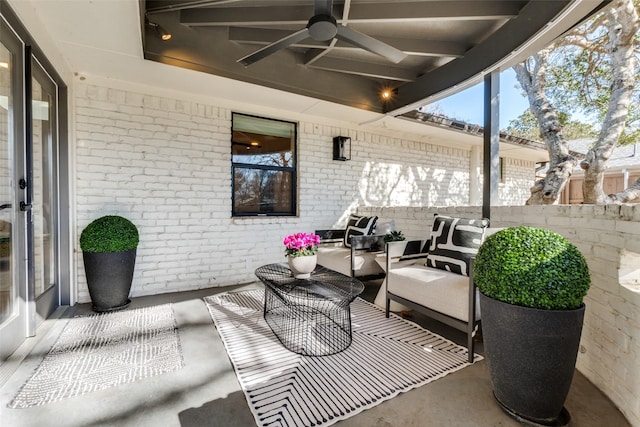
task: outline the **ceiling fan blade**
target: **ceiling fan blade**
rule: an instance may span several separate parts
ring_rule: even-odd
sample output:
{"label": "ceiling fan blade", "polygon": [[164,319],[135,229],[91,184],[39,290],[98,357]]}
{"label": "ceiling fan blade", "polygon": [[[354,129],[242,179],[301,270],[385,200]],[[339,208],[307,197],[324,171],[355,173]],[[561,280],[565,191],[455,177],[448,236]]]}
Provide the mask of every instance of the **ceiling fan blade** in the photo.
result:
{"label": "ceiling fan blade", "polygon": [[338,25],[338,31],[336,38],[347,42],[371,52],[386,58],[394,63],[398,63],[407,57],[408,55],[401,51],[389,45],[343,25]]}
{"label": "ceiling fan blade", "polygon": [[309,32],[308,28],[304,28],[264,47],[236,61],[246,66],[248,66],[280,50],[305,39],[309,37]]}

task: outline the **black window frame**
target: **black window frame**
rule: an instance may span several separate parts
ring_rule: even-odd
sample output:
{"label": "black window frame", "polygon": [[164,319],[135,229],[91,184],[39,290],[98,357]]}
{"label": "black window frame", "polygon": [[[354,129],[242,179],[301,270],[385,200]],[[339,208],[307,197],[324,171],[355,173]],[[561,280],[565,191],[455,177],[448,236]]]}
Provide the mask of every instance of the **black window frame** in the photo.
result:
{"label": "black window frame", "polygon": [[[299,123],[285,120],[236,112],[232,112],[230,145],[231,155],[231,171],[232,217],[263,217],[267,216],[272,217],[286,217],[297,216],[297,208],[298,204],[297,197],[297,186],[298,152],[297,148]],[[249,117],[277,122],[292,124],[294,131],[292,147],[293,151],[291,167],[281,166],[274,166],[235,162],[234,159],[233,147],[234,119],[238,116]],[[280,172],[290,172],[292,178],[290,191],[291,211],[258,211],[254,212],[248,211],[236,212],[236,201],[235,180],[237,168],[256,170],[264,170]]]}

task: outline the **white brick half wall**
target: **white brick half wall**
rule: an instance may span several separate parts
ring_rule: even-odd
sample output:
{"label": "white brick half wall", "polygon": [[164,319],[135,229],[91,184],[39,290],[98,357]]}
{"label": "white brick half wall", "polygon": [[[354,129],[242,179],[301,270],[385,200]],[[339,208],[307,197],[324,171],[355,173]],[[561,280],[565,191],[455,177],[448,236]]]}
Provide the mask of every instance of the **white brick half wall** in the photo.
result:
{"label": "white brick half wall", "polygon": [[[584,254],[590,269],[592,284],[585,301],[586,311],[577,368],[615,403],[634,426],[640,426],[640,205],[604,206],[583,205],[535,206],[491,207],[491,227],[505,227],[519,225],[528,225],[550,229],[568,238]],[[425,208],[403,207],[394,208],[360,207],[358,213],[394,218],[398,229],[402,230],[407,236],[427,238],[432,224],[433,214],[437,212],[450,215],[476,218],[481,216],[481,207],[437,207]]]}

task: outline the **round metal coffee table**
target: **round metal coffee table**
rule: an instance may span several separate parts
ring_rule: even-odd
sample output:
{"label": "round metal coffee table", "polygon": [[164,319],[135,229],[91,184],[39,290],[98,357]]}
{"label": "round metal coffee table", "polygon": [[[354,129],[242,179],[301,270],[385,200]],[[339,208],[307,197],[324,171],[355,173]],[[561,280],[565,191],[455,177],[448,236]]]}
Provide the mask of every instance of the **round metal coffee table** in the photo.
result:
{"label": "round metal coffee table", "polygon": [[323,356],[337,353],[344,350],[351,344],[352,338],[350,304],[364,289],[363,283],[356,279],[318,265],[309,279],[295,279],[286,264],[270,264],[258,268],[254,273],[265,285],[264,318],[276,336],[285,347],[296,353],[308,356]]}

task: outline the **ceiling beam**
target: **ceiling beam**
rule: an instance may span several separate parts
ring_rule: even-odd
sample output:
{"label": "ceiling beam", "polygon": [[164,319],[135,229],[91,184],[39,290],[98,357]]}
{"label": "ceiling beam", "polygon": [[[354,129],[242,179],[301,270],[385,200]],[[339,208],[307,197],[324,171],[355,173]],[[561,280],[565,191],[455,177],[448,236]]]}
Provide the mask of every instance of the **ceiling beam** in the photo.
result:
{"label": "ceiling beam", "polygon": [[[482,20],[511,18],[517,16],[520,10],[527,2],[515,0],[498,1],[494,0],[444,1],[435,0],[423,2],[401,2],[352,4],[349,13],[348,23],[352,24],[372,22],[416,22],[435,21],[444,19],[455,20]],[[192,26],[231,26],[306,25],[309,18],[314,15],[313,6],[296,5],[288,6],[236,7],[187,9],[180,11],[180,22],[185,25]],[[334,15],[340,24],[342,12],[337,5],[334,9]]]}
{"label": "ceiling beam", "polygon": [[310,66],[317,61],[318,61],[333,50],[332,48],[337,44],[338,39],[333,39],[328,49],[310,49],[305,53],[304,58],[304,63],[306,66]]}
{"label": "ceiling beam", "polygon": [[332,58],[325,56],[319,59],[312,52],[305,56],[306,62],[310,62],[307,67],[315,69],[342,73],[381,79],[397,81],[408,82],[415,80],[416,76],[414,72],[405,68],[388,65],[377,64]]}
{"label": "ceiling beam", "polygon": [[511,18],[518,15],[519,11],[528,2],[519,0],[499,1],[492,0],[449,1],[402,2],[352,4],[348,23],[369,22],[430,21],[443,19],[452,20],[478,20]]}
{"label": "ceiling beam", "polygon": [[421,40],[390,37],[376,37],[377,39],[394,47],[410,55],[419,56],[423,56],[462,57],[468,49],[468,47],[460,43],[434,40]]}
{"label": "ceiling beam", "polygon": [[[427,56],[462,57],[467,49],[463,44],[453,42],[422,40],[416,40],[400,38],[382,37],[377,37],[377,39],[398,49],[408,54],[416,56]],[[261,45],[267,45],[283,38],[292,33],[292,31],[262,28],[236,27],[229,27],[229,40],[248,44]],[[330,43],[326,42],[319,42],[307,37],[306,39],[291,46],[290,47],[324,49],[329,48]],[[360,48],[348,44],[339,44],[332,48],[334,49],[352,51]]]}
{"label": "ceiling beam", "polygon": [[[233,26],[229,27],[228,36],[230,41],[256,45],[268,45],[287,36],[292,34],[294,31],[283,30],[268,28],[240,27]],[[305,39],[292,45],[289,47],[308,48],[328,48],[330,44],[328,41],[322,42],[314,40],[310,38]]]}
{"label": "ceiling beam", "polygon": [[[146,0],[146,15],[176,11],[187,9],[208,7],[231,3],[242,0],[203,0],[183,1],[179,3],[173,4],[164,0]],[[142,0],[141,5],[145,3]]]}
{"label": "ceiling beam", "polygon": [[295,25],[302,26],[306,25],[309,19],[314,13],[312,5],[304,6],[296,5],[298,6],[280,6],[246,7],[208,8],[181,10],[180,15],[180,23],[189,26],[235,26],[270,25]]}

